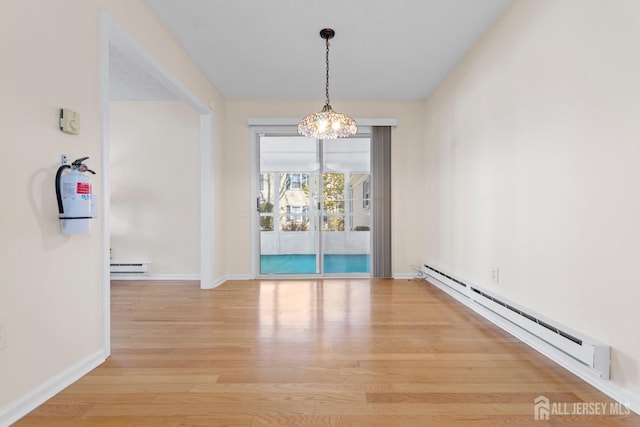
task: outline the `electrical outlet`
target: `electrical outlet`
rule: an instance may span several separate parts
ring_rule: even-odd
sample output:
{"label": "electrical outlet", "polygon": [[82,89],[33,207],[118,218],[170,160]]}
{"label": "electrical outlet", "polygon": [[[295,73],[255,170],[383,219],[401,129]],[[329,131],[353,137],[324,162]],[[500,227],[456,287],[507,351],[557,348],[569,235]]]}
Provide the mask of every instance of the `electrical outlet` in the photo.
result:
{"label": "electrical outlet", "polygon": [[498,285],[499,283],[499,277],[500,273],[499,271],[499,267],[492,267],[491,270],[491,283]]}
{"label": "electrical outlet", "polygon": [[1,317],[0,318],[0,350],[6,348],[8,339],[7,338],[7,326],[5,318]]}

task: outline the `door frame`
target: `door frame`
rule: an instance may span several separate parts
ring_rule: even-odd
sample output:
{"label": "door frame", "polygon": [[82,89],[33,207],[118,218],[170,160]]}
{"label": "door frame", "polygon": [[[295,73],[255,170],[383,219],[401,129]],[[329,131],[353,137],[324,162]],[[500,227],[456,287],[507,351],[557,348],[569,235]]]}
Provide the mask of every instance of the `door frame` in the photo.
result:
{"label": "door frame", "polygon": [[[259,143],[261,136],[290,136],[297,135],[297,125],[301,119],[295,118],[249,118],[248,123],[250,130],[250,136],[249,140],[251,157],[250,178],[250,191],[248,203],[251,221],[250,229],[251,241],[251,277],[255,279],[260,278],[269,278],[273,279],[288,278],[292,279],[299,278],[309,278],[338,277],[334,275],[329,276],[316,274],[308,275],[297,275],[293,274],[281,275],[261,275],[259,253],[260,238],[259,221],[254,220],[256,208],[256,201],[259,195],[258,187],[259,175],[259,162],[260,158]],[[397,119],[356,119],[359,129],[359,133],[371,133],[371,126],[397,126]],[[344,276],[353,277],[365,277],[361,274],[353,275],[345,273]]]}
{"label": "door frame", "polygon": [[200,158],[200,280],[202,289],[209,289],[216,286],[213,279],[214,239],[214,214],[213,149],[214,142],[213,113],[212,108],[201,100],[136,40],[112,17],[106,11],[100,11],[100,36],[99,47],[101,122],[101,159],[102,193],[101,203],[102,231],[102,275],[101,279],[102,335],[101,339],[105,357],[109,355],[111,350],[110,281],[110,228],[109,224],[110,210],[110,202],[109,111],[110,107],[109,92],[109,45],[112,45],[153,77],[197,113],[200,119],[199,134]]}

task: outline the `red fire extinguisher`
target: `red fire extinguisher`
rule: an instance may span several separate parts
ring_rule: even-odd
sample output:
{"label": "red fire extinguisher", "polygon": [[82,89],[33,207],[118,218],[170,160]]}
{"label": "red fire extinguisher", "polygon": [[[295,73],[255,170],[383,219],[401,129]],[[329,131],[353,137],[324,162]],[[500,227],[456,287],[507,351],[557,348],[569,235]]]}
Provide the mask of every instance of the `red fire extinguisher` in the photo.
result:
{"label": "red fire extinguisher", "polygon": [[[87,167],[83,162],[90,157],[84,157],[74,161],[71,165],[64,164],[58,168],[55,180],[55,184],[59,215],[61,222],[62,234],[85,234],[90,232],[90,219],[94,217],[93,212],[93,207],[91,180],[85,173],[95,174],[95,172]],[[62,174],[66,169],[70,169],[70,173]]]}

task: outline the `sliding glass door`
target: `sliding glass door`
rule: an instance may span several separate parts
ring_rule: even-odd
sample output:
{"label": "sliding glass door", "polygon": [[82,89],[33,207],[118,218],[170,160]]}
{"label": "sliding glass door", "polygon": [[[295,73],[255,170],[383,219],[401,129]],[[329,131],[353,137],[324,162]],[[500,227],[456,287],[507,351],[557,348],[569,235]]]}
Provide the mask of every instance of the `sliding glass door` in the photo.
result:
{"label": "sliding glass door", "polygon": [[260,231],[260,274],[315,274],[319,272],[318,249],[318,230],[316,209],[318,197],[317,192],[318,170],[317,141],[297,136],[261,136],[259,140],[259,175],[257,207],[259,211]]}
{"label": "sliding glass door", "polygon": [[366,136],[353,138],[332,140],[316,140],[295,136],[259,136],[259,176],[257,205],[260,234],[259,241],[260,275],[368,275],[370,271],[370,138]]}

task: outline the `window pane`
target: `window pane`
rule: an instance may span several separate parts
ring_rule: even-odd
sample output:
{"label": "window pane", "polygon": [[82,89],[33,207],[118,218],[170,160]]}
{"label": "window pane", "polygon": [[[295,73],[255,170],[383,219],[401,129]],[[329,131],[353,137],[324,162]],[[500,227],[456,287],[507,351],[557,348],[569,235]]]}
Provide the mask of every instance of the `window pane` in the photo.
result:
{"label": "window pane", "polygon": [[296,215],[291,214],[287,215],[280,216],[280,230],[284,232],[293,231],[305,231],[305,232],[309,230],[309,224],[307,220],[304,220],[302,215]]}
{"label": "window pane", "polygon": [[344,213],[344,194],[345,188],[344,173],[325,173],[323,176],[323,199],[325,212],[330,213]]}
{"label": "window pane", "polygon": [[276,191],[275,180],[275,174],[271,173],[266,174],[261,174],[260,177],[260,195],[259,193],[261,203],[266,203],[267,205],[261,207],[261,212],[273,212],[274,200]]}
{"label": "window pane", "polygon": [[293,190],[299,190],[302,188],[301,185],[301,175],[299,174],[291,174],[290,176],[289,174],[290,180],[290,186],[289,188]]}
{"label": "window pane", "polygon": [[270,215],[260,214],[260,231],[274,231],[274,219],[273,215]]}
{"label": "window pane", "polygon": [[340,215],[334,215],[330,216],[324,216],[323,221],[323,231],[344,231],[344,216]]}
{"label": "window pane", "polygon": [[355,173],[350,174],[350,194],[352,198],[352,203],[350,204],[351,212],[356,213],[368,212],[370,201],[370,178],[369,174]]}
{"label": "window pane", "polygon": [[370,217],[368,216],[352,216],[351,219],[351,230],[354,231],[370,231]]}
{"label": "window pane", "polygon": [[260,215],[259,222],[261,231],[274,231],[274,218],[272,214],[274,207],[275,187],[274,183],[275,178],[275,174],[269,173],[260,174],[260,180],[259,209]]}

